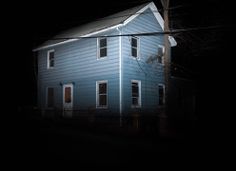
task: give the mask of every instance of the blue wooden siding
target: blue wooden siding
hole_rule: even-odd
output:
[[[74,82],[74,101],[73,105],[75,110],[79,109],[83,110],[87,110],[89,108],[96,108],[96,81],[103,80],[108,80],[108,110],[114,112],[119,112],[119,104],[115,103],[119,101],[119,41],[118,37],[108,37],[107,40],[107,57],[103,59],[97,59],[97,39],[84,39],[51,48],[55,50],[55,65],[53,69],[47,69],[47,50],[43,50],[39,52],[38,60],[39,70],[38,74],[39,96],[39,106],[43,109],[46,105],[46,91],[47,87],[54,87],[55,103],[55,107],[61,110],[63,97],[62,90],[62,84]],[[107,34],[118,34],[116,30]]]
[[[149,64],[146,62],[149,57],[157,54],[158,45],[163,45],[163,35],[156,36],[139,36],[140,46],[139,56],[141,60],[137,60],[131,56],[131,37],[122,37],[122,47],[123,69],[122,67],[123,83],[122,87],[123,93],[123,113],[125,114],[135,112],[138,110],[139,112],[152,113],[157,112],[158,96],[158,84],[164,82],[163,73],[163,66],[155,62]],[[122,29],[122,33],[125,34],[153,32],[162,31],[161,27],[155,18],[155,17],[149,8],[143,13],[145,14],[140,15],[133,20],[129,23]],[[141,80],[141,87],[142,107],[139,109],[131,109],[131,80]]]
[[[96,81],[107,80],[108,82],[108,111],[110,113],[119,113],[119,41],[119,37],[109,37],[107,40],[107,58],[97,60],[97,39],[93,38],[85,39],[57,46],[39,52],[38,61],[39,68],[38,83],[39,88],[38,91],[38,100],[40,108],[45,108],[46,104],[46,91],[47,87],[54,87],[55,105],[56,108],[61,109],[63,100],[62,88],[62,84],[67,83],[74,83],[74,101],[73,106],[75,110],[86,110],[90,108],[96,108]],[[122,112],[124,115],[135,112],[156,113],[158,109],[158,84],[164,83],[163,72],[163,65],[156,62],[151,63],[147,63],[148,58],[157,54],[158,50],[158,45],[163,45],[163,35],[155,35],[151,36],[139,36],[139,60],[137,60],[131,56],[131,37],[121,37],[122,43]],[[123,34],[142,33],[146,33],[162,31],[161,27],[150,9],[147,9],[144,14],[141,14],[121,29]],[[141,101],[142,105],[141,108],[135,109],[131,108],[131,80],[141,80]],[[55,65],[53,69],[47,69],[47,50],[51,49],[55,49]],[[117,30],[108,32],[104,35],[120,34]]]

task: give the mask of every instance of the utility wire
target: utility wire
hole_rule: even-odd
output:
[[[48,39],[46,40],[62,40],[79,39],[83,39],[100,38],[117,37],[123,36],[121,37],[128,36],[151,36],[162,35],[167,34],[172,35],[183,32],[195,31],[208,30],[224,28],[221,26],[209,26],[207,27],[200,27],[184,29],[176,29],[171,31],[163,32],[165,31],[155,32],[139,33],[126,34],[118,35],[108,35],[92,36],[87,36],[89,37],[84,36],[80,36],[64,37],[56,37]],[[47,38],[42,38],[45,39]]]

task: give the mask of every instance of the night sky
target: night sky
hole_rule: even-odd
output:
[[[17,97],[16,101],[18,106],[31,105],[36,103],[36,93],[33,61],[34,61],[32,50],[34,47],[61,31],[87,22],[95,20],[140,4],[146,2],[142,0],[108,1],[101,0],[99,1],[72,1],[59,1],[55,2],[51,1],[38,1],[28,2],[24,4],[20,3],[14,3],[13,15],[7,21],[7,25],[11,27],[7,30],[13,37],[10,48],[12,47],[12,43],[15,42],[14,47],[11,51],[13,51],[16,67],[17,78],[21,79],[20,84],[17,85]],[[220,64],[225,62],[225,58],[229,56],[230,52],[227,49],[232,46],[234,29],[233,24],[232,5],[228,3],[225,5],[223,1],[215,0],[177,0],[179,1],[170,0],[170,29],[182,29],[206,27],[217,27],[202,30],[190,31],[179,33],[174,35],[179,45],[173,49],[173,61],[177,64],[174,68],[174,74],[190,79],[197,80],[200,90],[204,81],[204,86],[210,80],[214,81],[218,77]],[[162,9],[160,1],[154,1],[158,9]]]

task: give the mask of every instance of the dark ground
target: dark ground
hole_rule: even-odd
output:
[[[98,126],[85,126],[77,124],[76,120],[58,119],[55,120],[42,118],[37,116],[29,117],[32,113],[21,113],[21,116],[25,116],[22,120],[17,120],[18,124],[13,122],[9,126],[12,133],[8,132],[8,140],[11,140],[5,150],[7,151],[7,162],[14,163],[21,166],[28,167],[32,165],[39,167],[49,165],[59,167],[64,164],[75,165],[79,168],[98,167],[108,167],[113,169],[121,167],[126,167],[137,168],[142,167],[149,168],[157,168],[161,166],[182,166],[191,165],[195,167],[209,164],[213,161],[218,161],[219,154],[222,152],[219,148],[215,150],[213,139],[209,138],[213,135],[206,135],[200,129],[183,137],[168,138],[160,136],[152,132],[134,131],[131,129],[118,130],[117,128]]]

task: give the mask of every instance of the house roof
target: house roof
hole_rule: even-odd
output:
[[[77,37],[89,37],[93,35],[97,34],[125,25],[131,21],[139,15],[144,11],[149,8],[153,11],[156,11],[153,13],[163,30],[164,26],[164,22],[155,5],[153,2],[149,2],[126,10],[117,13],[103,18],[96,21],[85,24],[81,26],[75,27],[66,31],[60,33],[51,39],[45,42],[38,47],[32,50],[36,51],[62,44],[78,40],[79,38]],[[176,46],[176,42],[174,38],[170,36],[169,39],[171,46]]]

